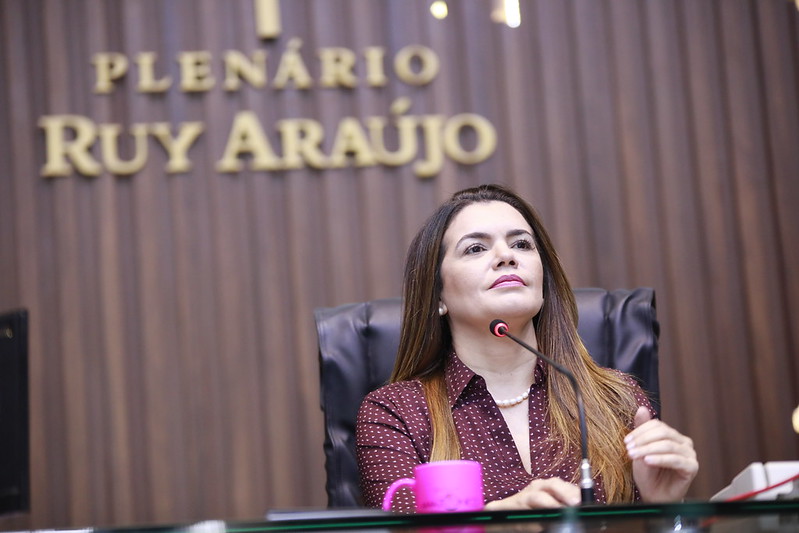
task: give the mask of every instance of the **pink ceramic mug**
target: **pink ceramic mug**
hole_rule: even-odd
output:
[[[484,506],[482,474],[481,466],[478,462],[465,460],[452,460],[419,464],[414,469],[414,479],[404,478],[395,481],[388,489],[383,501],[383,510],[390,510],[394,494],[402,487],[408,487],[415,493],[416,511],[420,513],[459,512],[482,510]]]

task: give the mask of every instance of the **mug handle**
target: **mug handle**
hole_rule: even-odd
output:
[[[416,483],[414,479],[406,478],[401,478],[392,483],[388,489],[384,497],[382,508],[385,511],[390,511],[393,497],[396,492],[401,488],[406,486],[412,489],[412,491]]]

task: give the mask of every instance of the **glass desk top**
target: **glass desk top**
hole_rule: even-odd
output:
[[[720,502],[690,502],[675,504],[651,505],[646,504],[593,506],[543,510],[475,512],[405,515],[365,509],[269,511],[260,522],[237,522],[207,521],[194,524],[140,527],[94,528],[81,531],[101,533],[158,532],[215,533],[253,533],[279,531],[414,531],[456,533],[488,533],[506,531],[531,532],[644,532],[649,533],[678,531],[727,533],[734,532],[799,532],[799,500]]]

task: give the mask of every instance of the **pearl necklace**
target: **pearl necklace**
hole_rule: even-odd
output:
[[[499,408],[506,408],[515,406],[523,402],[528,399],[529,395],[529,389],[523,393],[513,398],[504,400],[495,400],[495,402]]]

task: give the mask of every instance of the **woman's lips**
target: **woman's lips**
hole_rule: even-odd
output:
[[[492,284],[491,289],[498,288],[517,286],[524,286],[525,284],[523,280],[519,276],[513,275],[506,275],[499,278]]]

